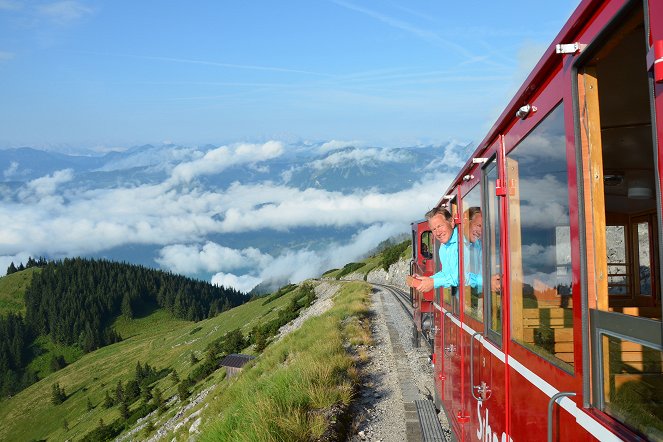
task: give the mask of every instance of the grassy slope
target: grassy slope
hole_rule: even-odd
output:
[[[33,273],[41,269],[34,267],[5,276],[0,277],[0,316],[5,316],[10,312],[19,313],[25,316],[25,311],[24,294],[27,287],[31,281]]]
[[[221,383],[208,397],[208,405],[203,412],[202,441],[230,440],[236,441],[317,440],[329,429],[329,413],[332,407],[345,406],[349,404],[357,377],[352,358],[347,352],[345,344],[370,344],[370,332],[366,318],[370,293],[369,286],[361,282],[343,284],[341,291],[334,297],[334,307],[321,316],[310,319],[302,327],[279,342],[268,347],[262,355],[236,378],[229,382]],[[176,436],[185,441],[188,436],[186,429]]]
[[[105,410],[101,404],[106,390],[113,391],[119,379],[125,382],[133,376],[137,362],[147,363],[158,369],[174,367],[183,380],[191,370],[190,355],[193,350],[202,359],[204,349],[210,342],[235,328],[242,328],[245,335],[258,322],[268,320],[276,315],[280,307],[288,303],[294,292],[292,292],[264,306],[261,298],[221,314],[214,318],[196,323],[172,318],[168,313],[159,310],[144,318],[133,320],[118,320],[115,327],[124,336],[131,336],[119,343],[108,346],[86,355],[72,364],[36,383],[12,398],[0,402],[0,440],[21,440],[46,439],[53,440],[78,439],[96,427],[101,418],[106,424],[120,416],[117,407]],[[51,404],[51,386],[57,381],[69,397],[63,404],[56,406]],[[177,392],[170,379],[166,378],[157,383],[166,399]],[[92,402],[94,409],[87,412],[87,398]],[[70,431],[64,431],[63,423],[66,418]]]

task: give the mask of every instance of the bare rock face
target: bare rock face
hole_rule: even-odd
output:
[[[404,290],[409,290],[405,282],[405,276],[409,274],[409,259],[401,259],[389,267],[389,271],[385,272],[383,268],[377,268],[367,274],[367,281],[373,283],[386,284],[396,286]]]
[[[363,273],[357,272],[346,275],[341,280],[365,280],[370,283],[384,284],[396,286],[404,290],[409,290],[405,282],[405,276],[409,274],[410,260],[408,259],[401,259],[390,266],[388,272],[381,268],[377,268],[371,271],[366,275]]]

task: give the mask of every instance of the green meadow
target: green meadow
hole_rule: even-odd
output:
[[[30,283],[34,272],[41,271],[36,266],[28,269],[5,276],[0,278],[0,316],[5,316],[11,312],[25,315],[25,307],[24,296],[26,288]]]
[[[134,374],[138,363],[147,363],[156,369],[173,368],[183,380],[195,368],[191,363],[191,354],[202,360],[207,345],[232,330],[241,329],[246,336],[254,325],[274,318],[296,293],[293,291],[265,305],[263,299],[255,300],[220,314],[213,318],[195,323],[174,318],[164,310],[157,310],[145,317],[137,319],[119,318],[113,326],[124,339],[120,342],[84,355],[69,355],[74,362],[62,369],[53,373],[10,398],[0,401],[0,440],[24,441],[37,440],[77,440],[97,427],[100,421],[108,424],[121,416],[117,406],[106,409],[102,404],[107,391],[114,392],[118,381],[127,382]],[[156,382],[166,400],[176,393],[176,386],[169,376]],[[62,404],[56,405],[51,404],[52,385],[58,383],[68,397]],[[223,370],[217,370],[206,383],[213,383],[215,377],[224,376]],[[198,390],[206,386],[204,381],[193,388]],[[63,354],[72,349],[55,349]],[[19,283],[11,280],[11,286],[16,287]],[[33,361],[34,365],[46,362]],[[43,341],[42,345],[48,347],[48,343]],[[3,299],[8,297],[3,291]]]

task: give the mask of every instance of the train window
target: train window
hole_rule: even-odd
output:
[[[412,251],[412,259],[413,261],[417,261],[418,257],[417,243],[416,238],[417,233],[415,229],[413,229],[412,232],[412,242],[413,246]]]
[[[573,346],[573,306],[571,288],[570,227],[568,193],[565,131],[563,119],[564,106],[559,104],[509,153],[506,159],[508,190],[510,261],[511,317],[512,339],[553,363],[569,371],[573,370],[574,357]]]
[[[660,400],[663,395],[663,352],[659,349],[654,348],[626,339],[602,333],[602,351],[604,363],[603,368],[604,411],[643,434],[655,435],[654,439],[663,439],[663,407]]]
[[[607,243],[608,291],[609,295],[619,296],[628,294],[630,291],[631,275],[629,270],[631,266],[628,258],[627,249],[628,240],[626,234],[627,226],[623,225],[606,225],[606,236],[612,239]]]
[[[431,231],[426,231],[422,233],[420,246],[421,254],[424,259],[432,259],[433,257],[432,248],[433,250],[432,244],[432,240],[433,240]]]
[[[436,297],[439,296],[438,293],[441,292],[441,296],[447,308],[451,310],[453,314],[458,316],[460,313],[460,309],[458,291],[458,287],[454,286],[449,287],[440,287],[436,293]],[[458,215],[458,209],[457,200],[454,198],[448,202],[447,208],[455,220]],[[435,257],[439,257],[440,242],[435,241],[436,248]],[[457,226],[455,229],[456,240],[459,241],[458,237]],[[439,269],[443,266],[438,262],[436,268]],[[458,259],[458,255],[456,255],[456,259]],[[456,275],[456,279],[458,279],[458,275]]]
[[[502,331],[501,308],[501,243],[499,207],[499,198],[496,194],[496,183],[498,176],[497,162],[495,158],[484,168],[483,197],[483,202],[485,225],[484,229],[483,246],[486,251],[487,269],[484,273],[489,284],[484,285],[484,294],[487,304],[487,316],[486,321],[488,330],[500,335]],[[501,344],[501,338],[492,335],[493,340]]]
[[[480,186],[475,186],[462,200],[463,215],[462,219],[463,245],[463,272],[464,276],[463,301],[465,314],[475,319],[483,322],[483,304],[482,237],[482,213],[480,203]]]

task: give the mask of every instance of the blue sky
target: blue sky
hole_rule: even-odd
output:
[[[34,1],[0,0],[0,148],[24,146],[44,147],[71,146],[99,149],[128,147],[145,143],[215,144],[244,141],[344,139],[389,146],[456,139],[479,142],[578,3],[574,1],[366,1],[354,0],[214,1]]]

